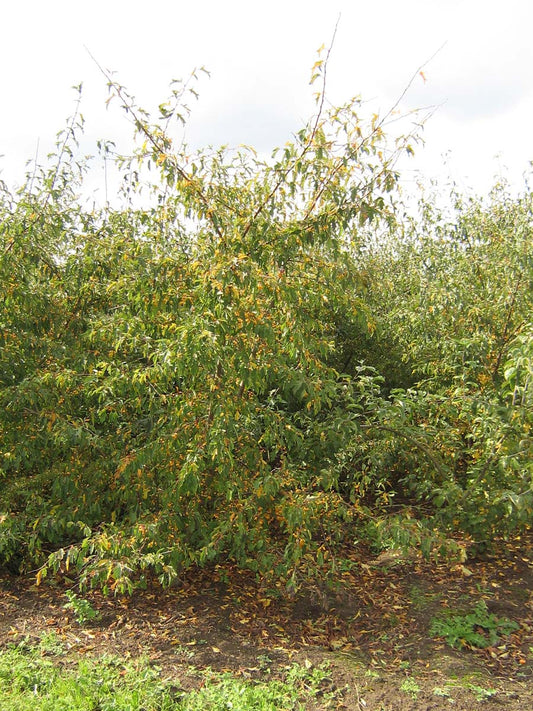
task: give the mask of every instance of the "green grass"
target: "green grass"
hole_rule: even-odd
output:
[[[225,711],[271,711],[304,709],[306,702],[321,694],[321,703],[327,704],[327,695],[322,695],[321,686],[327,678],[327,670],[323,667],[306,668],[296,665],[287,668],[283,679],[256,683],[244,681],[229,674],[220,674],[209,671],[199,672],[201,688],[182,692],[175,680],[163,679],[160,670],[145,659],[126,661],[114,657],[84,658],[68,663],[66,651],[58,638],[54,634],[45,636],[38,645],[32,647],[25,643],[11,646],[0,652],[0,708],[4,711]]]

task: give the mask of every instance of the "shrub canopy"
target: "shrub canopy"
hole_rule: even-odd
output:
[[[500,185],[486,201],[456,197],[453,215],[445,217],[430,199],[422,199],[417,219],[400,218],[395,165],[399,154],[412,151],[413,138],[386,139],[386,118],[361,119],[359,99],[327,111],[323,90],[317,94],[317,115],[267,161],[248,148],[190,151],[171,137],[170,120],[182,120],[186,88],[178,84],[154,123],[119,84],[109,85],[135,123],[137,140],[132,158],[119,157],[128,204],[89,210],[78,195],[87,167],[74,150],[82,125],[77,113],[61,135],[50,165],[36,169],[20,191],[2,191],[0,231],[0,561],[16,570],[76,568],[82,583],[128,591],[150,571],[168,583],[186,567],[227,560],[296,586],[301,578],[334,571],[340,547],[362,540],[379,546],[418,544],[429,554],[456,534],[482,541],[526,523],[532,512],[531,375],[533,367],[531,193],[512,200]],[[313,71],[320,79],[325,65],[319,59]]]

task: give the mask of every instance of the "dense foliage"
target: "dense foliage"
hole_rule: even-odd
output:
[[[88,209],[78,195],[87,167],[75,152],[82,121],[76,115],[69,124],[48,167],[36,169],[19,192],[2,191],[0,235],[0,562],[16,570],[75,568],[84,583],[125,591],[153,572],[168,583],[185,567],[229,560],[290,584],[335,568],[339,548],[362,539],[377,547],[420,544],[424,553],[449,550],[455,536],[482,542],[526,524],[533,510],[532,375],[533,365],[532,194],[512,200],[500,185],[486,201],[456,197],[452,214],[438,212],[435,199],[422,198],[417,218],[399,218],[395,164],[400,152],[412,152],[410,139],[386,140],[386,117],[361,120],[359,100],[327,111],[322,90],[317,95],[317,115],[267,161],[248,148],[191,152],[171,138],[170,119],[183,120],[186,87],[177,86],[154,124],[119,84],[109,86],[135,124],[137,140],[134,156],[120,158],[126,202],[118,208]]]

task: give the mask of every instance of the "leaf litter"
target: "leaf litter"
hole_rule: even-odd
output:
[[[507,542],[498,542],[495,554],[469,559],[467,565],[429,563],[420,558],[393,559],[385,566],[362,547],[344,553],[351,564],[341,573],[335,590],[315,585],[302,588],[295,596],[280,590],[276,595],[250,572],[219,566],[188,572],[177,587],[162,589],[155,584],[128,597],[106,597],[96,590],[83,596],[99,615],[81,627],[66,604],[72,583],[60,578],[38,587],[31,578],[0,574],[0,646],[26,639],[31,643],[53,631],[71,656],[111,654],[128,659],[146,655],[162,669],[163,674],[185,688],[199,685],[199,670],[227,671],[247,679],[281,678],[295,661],[306,667],[329,664],[329,702],[322,708],[445,709],[452,699],[456,709],[495,708],[532,709],[533,701],[533,531]],[[431,621],[438,615],[471,608],[482,601],[493,615],[517,622],[518,628],[485,650],[466,646],[461,651],[450,648],[443,639],[429,636]]]

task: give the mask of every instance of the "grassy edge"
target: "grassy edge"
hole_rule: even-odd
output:
[[[307,704],[320,696],[322,708],[329,708],[334,701],[333,693],[326,691],[328,674],[326,665],[312,666],[294,664],[285,668],[282,678],[254,681],[230,673],[190,667],[185,675],[191,688],[186,690],[173,679],[164,677],[160,668],[145,657],[129,660],[109,655],[97,658],[85,657],[67,658],[68,651],[56,635],[52,632],[42,637],[38,645],[30,645],[27,640],[15,645],[11,644],[0,651],[0,707],[5,711],[90,711],[96,709],[103,711],[199,711],[231,708],[235,711],[259,710],[268,711],[305,709]]]

